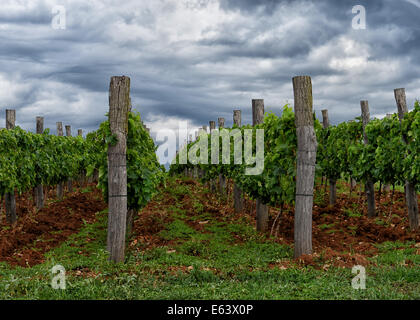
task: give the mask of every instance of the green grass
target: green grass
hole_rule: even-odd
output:
[[[353,209],[348,208],[344,209],[344,211],[347,215],[349,217],[356,217],[354,218],[361,217],[363,214],[361,212],[357,211],[358,210],[354,208],[354,209]]]
[[[195,221],[209,221],[204,227],[204,232],[200,232],[188,225],[186,212],[177,204],[170,208],[174,218],[159,235],[171,241],[172,245],[145,250],[139,245],[128,251],[125,264],[115,264],[107,262],[106,241],[106,231],[107,215],[106,211],[97,214],[97,223],[86,224],[80,232],[70,237],[65,243],[46,254],[47,262],[30,268],[12,267],[0,262],[0,299],[420,299],[420,256],[416,254],[416,248],[411,248],[413,242],[378,244],[379,254],[369,259],[374,263],[367,268],[366,290],[354,290],[350,282],[355,275],[348,269],[330,267],[327,271],[298,266],[292,259],[293,248],[263,238],[243,219],[232,222],[217,221],[208,213],[197,209]],[[57,264],[63,265],[67,272],[67,287],[64,291],[51,288],[52,267]],[[172,193],[181,199],[182,192],[188,191],[189,187],[168,183]],[[271,268],[275,264],[287,266],[284,268]],[[87,238],[94,239],[88,243]]]

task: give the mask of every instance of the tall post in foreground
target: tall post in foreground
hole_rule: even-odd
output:
[[[259,199],[256,199],[256,211],[257,227],[257,231],[264,232],[268,230],[268,206]],[[263,123],[264,119],[264,99],[252,99],[252,112],[253,126]]]
[[[330,187],[329,202],[330,205],[335,205],[336,201],[336,180],[331,178],[329,180]],[[322,109],[323,124],[323,128],[326,129],[328,128],[330,124],[329,121],[328,110],[324,109],[323,111]]]
[[[415,184],[407,180],[405,182],[405,186],[406,202],[407,208],[410,227],[411,230],[416,230],[420,227],[419,216],[419,211],[418,207],[417,194]],[[398,115],[401,124],[405,114],[409,112],[408,111],[406,100],[405,90],[404,88],[394,89],[394,93],[398,109]],[[407,137],[403,136],[405,143],[408,143]]]
[[[375,196],[374,184],[371,178],[372,177],[368,177],[365,184],[365,190],[367,201],[368,218],[369,217],[376,217]],[[362,119],[363,128],[364,144],[369,144],[365,129],[366,126],[370,120],[370,115],[368,101],[360,101],[361,105]]]
[[[117,144],[108,146],[108,208],[109,206],[108,222],[107,248],[110,254],[109,259],[114,262],[120,262],[124,261],[127,211],[127,175],[126,160],[127,142],[128,120],[128,114],[130,106],[130,78],[125,76],[115,76],[111,78],[109,92],[109,120],[111,133],[117,137]]]
[[[14,189],[12,192],[8,193],[5,194],[6,220],[8,224],[13,224],[15,223],[17,219],[16,210],[16,202]],[[10,130],[14,129],[16,120],[16,111],[7,109],[6,112],[6,130]]]
[[[63,182],[59,182],[57,185],[57,197],[60,201],[61,200],[63,199],[64,187]],[[56,124],[57,132],[57,136],[63,136],[63,127],[62,122],[57,122]]]
[[[44,195],[43,188],[42,184],[38,184],[35,188],[35,196],[36,208],[39,209],[43,208],[44,204]],[[38,134],[42,134],[44,130],[44,118],[42,117],[36,117],[36,133]]]
[[[313,103],[311,78],[308,76],[298,76],[293,78],[294,102],[295,121],[297,136],[297,165],[296,188],[294,228],[294,257],[297,258],[304,254],[312,254],[312,215],[315,169],[317,144],[315,132],[313,124],[313,115],[312,111]]]
[[[244,201],[242,193],[242,190],[238,187],[236,183],[235,182],[233,187],[234,205],[234,209],[235,213],[238,213],[242,211],[244,206]],[[241,127],[241,110],[234,110],[233,113],[233,122],[235,126]]]
[[[71,178],[69,178],[67,182],[67,189],[70,194],[73,190],[72,189],[72,185],[73,183]],[[72,135],[71,132],[71,127],[70,125],[66,125],[65,128],[66,132],[66,136],[69,137],[73,136]]]

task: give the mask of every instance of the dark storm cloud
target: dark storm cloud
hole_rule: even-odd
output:
[[[52,30],[51,25],[51,1],[26,1],[20,2],[9,0],[0,10],[0,126],[4,124],[4,108],[12,106],[18,110],[18,122],[27,129],[33,129],[35,115],[45,115],[47,124],[55,131],[55,121],[63,121],[72,124],[74,129],[95,130],[107,111],[109,78],[113,75],[127,75],[131,77],[132,106],[140,112],[144,121],[156,129],[180,119],[185,119],[195,126],[208,125],[209,120],[225,117],[227,126],[232,123],[232,109],[243,109],[244,123],[251,121],[251,98],[264,98],[267,110],[279,112],[284,104],[293,100],[291,80],[294,75],[307,74],[312,76],[314,88],[314,107],[318,114],[320,109],[329,108],[332,123],[351,119],[360,113],[360,99],[369,99],[373,115],[382,115],[395,109],[392,90],[396,87],[406,87],[409,104],[419,97],[420,45],[420,26],[417,22],[420,10],[415,1],[328,1],[220,0],[218,10],[216,0],[143,2],[65,1],[68,25],[65,30]],[[367,30],[352,30],[352,7],[357,4],[365,5],[367,17]]]
[[[46,24],[51,23],[51,7],[42,2],[40,2],[37,6],[28,10],[11,10],[7,7],[3,10],[0,11],[0,21],[3,23],[9,23],[22,25],[31,24]]]
[[[259,8],[264,8],[265,13],[269,14],[273,12],[280,4],[289,3],[293,2],[293,0],[221,0],[220,3],[222,8],[226,10],[240,10],[246,12],[246,13],[253,12]]]

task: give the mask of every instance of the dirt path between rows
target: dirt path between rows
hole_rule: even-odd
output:
[[[79,231],[85,222],[90,223],[95,222],[95,213],[105,209],[106,205],[102,199],[101,193],[93,184],[89,186],[92,190],[91,192],[82,193],[77,191],[67,195],[64,200],[57,202],[51,202],[44,208],[37,212],[33,206],[32,202],[28,200],[27,194],[17,198],[17,210],[18,220],[15,226],[11,227],[4,222],[4,216],[0,224],[0,261],[4,261],[12,265],[16,265],[28,267],[44,262],[44,254],[53,248],[58,246],[62,243],[67,240],[69,236]]]
[[[364,198],[355,196],[351,198],[346,194],[339,194],[337,203],[334,207],[327,205],[314,205],[313,212],[313,248],[314,254],[301,257],[300,262],[305,265],[350,267],[356,264],[365,265],[369,264],[368,258],[377,254],[379,249],[374,245],[388,241],[416,241],[413,247],[418,248],[416,253],[420,254],[420,231],[410,232],[405,206],[404,194],[396,191],[392,200],[390,194],[382,196],[381,201],[377,203],[378,217],[374,219],[367,219]],[[192,203],[198,200],[203,206],[203,211],[209,213],[214,220],[236,222],[240,219],[248,221],[250,225],[255,225],[255,201],[245,200],[245,210],[239,214],[234,213],[232,200],[225,204],[219,201],[217,194],[206,192],[202,184],[190,179],[179,179],[175,183],[192,186],[192,193],[184,196],[180,199],[175,199],[168,192],[158,201],[153,200],[143,209],[135,223],[134,232],[135,236],[132,244],[142,243],[145,249],[161,246],[171,246],[171,243],[161,238],[159,234],[173,219],[173,212],[169,208],[176,203],[181,204],[186,213],[185,223],[199,231],[203,231],[203,223],[193,218],[197,214]],[[269,232],[265,234],[268,241],[275,219],[276,221],[272,233],[275,237],[276,242],[293,246],[294,238],[294,207],[285,207],[279,215],[280,208],[270,208]],[[246,241],[240,233],[234,236],[239,242]],[[362,216],[350,216],[354,213]]]

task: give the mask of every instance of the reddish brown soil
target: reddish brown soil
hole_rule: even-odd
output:
[[[357,264],[364,265],[368,264],[367,257],[374,256],[378,250],[374,245],[388,241],[413,241],[420,242],[420,231],[414,232],[410,231],[405,206],[404,194],[397,191],[391,200],[391,194],[381,196],[381,202],[377,201],[378,216],[372,219],[367,217],[366,206],[363,197],[350,197],[346,194],[339,194],[336,206],[326,205],[322,206],[314,205],[313,212],[313,255],[301,257],[300,262],[307,265],[318,265],[324,261],[330,262],[325,266],[334,265],[344,267]],[[294,208],[288,208],[279,215],[277,223],[279,240],[291,244],[293,243],[294,221]],[[270,224],[271,229],[274,217],[279,214],[279,209],[272,209],[272,218]],[[349,212],[358,212],[363,215],[359,217],[349,217]],[[328,203],[327,198],[324,203]]]
[[[387,241],[401,241],[412,240],[420,244],[420,232],[411,232],[407,223],[404,195],[397,191],[392,200],[390,194],[383,196],[377,204],[379,214],[377,219],[366,218],[366,208],[363,197],[354,196],[350,198],[347,194],[339,194],[337,204],[333,207],[326,205],[314,205],[313,216],[313,244],[314,254],[303,256],[295,262],[304,265],[311,265],[325,269],[332,265],[346,267],[357,264],[368,265],[368,258],[378,253],[375,244]],[[79,231],[85,220],[88,224],[95,220],[95,213],[107,208],[99,191],[91,185],[93,191],[88,193],[75,192],[67,196],[65,200],[58,202],[50,202],[46,208],[36,212],[29,193],[17,198],[18,223],[11,228],[4,223],[4,215],[0,215],[0,261],[6,261],[12,265],[31,266],[44,261],[44,253],[59,245],[72,234]],[[143,250],[158,246],[172,246],[176,243],[161,238],[158,233],[165,229],[174,219],[174,204],[185,211],[185,223],[200,232],[205,232],[205,226],[208,222],[195,219],[198,214],[204,212],[210,214],[213,221],[233,223],[239,219],[255,226],[255,201],[245,200],[245,210],[239,214],[234,213],[232,202],[232,189],[230,184],[228,201],[224,203],[220,202],[216,193],[209,192],[199,183],[193,180],[178,180],[177,183],[192,186],[192,193],[175,196],[168,192],[155,198],[142,210],[134,224],[131,245]],[[279,208],[270,208],[269,232],[261,236],[269,238],[271,230],[276,242],[293,246],[293,207],[283,209],[279,216]],[[237,244],[246,241],[245,235],[239,233],[234,235]],[[269,266],[283,268],[289,267],[290,260]],[[362,213],[362,217],[349,217],[349,211]],[[50,199],[54,197],[54,189],[49,194]],[[202,207],[197,207],[197,198]],[[420,249],[416,251],[420,254]]]
[[[93,191],[88,193],[81,193],[76,190],[72,193],[66,195],[64,200],[57,202],[48,201],[47,206],[37,212],[34,206],[29,194],[25,194],[17,198],[17,209],[18,221],[13,227],[9,226],[5,223],[3,214],[0,224],[0,261],[5,261],[12,265],[27,266],[31,266],[44,262],[44,253],[59,245],[67,239],[70,235],[79,231],[84,222],[90,223],[95,220],[95,213],[105,209],[106,205],[102,199],[101,193],[91,184],[90,186]],[[53,195],[53,191],[49,195],[50,200]]]
[[[355,195],[351,198],[346,194],[339,194],[335,207],[314,205],[313,214],[313,244],[314,254],[302,257],[295,262],[305,265],[326,268],[332,265],[343,267],[349,267],[357,264],[364,265],[369,264],[367,258],[375,255],[378,251],[374,244],[390,241],[403,241],[412,240],[420,243],[420,231],[410,232],[406,216],[404,194],[396,191],[392,200],[390,194],[382,196],[381,201],[377,203],[378,215],[377,219],[366,218],[366,208],[363,197]],[[182,181],[178,179],[177,183],[193,185],[192,195],[186,194],[177,199],[168,194],[160,201],[152,200],[141,213],[135,223],[133,245],[141,243],[141,250],[164,245],[171,246],[171,243],[159,237],[159,233],[173,220],[169,208],[176,203],[186,212],[187,218],[183,221],[198,231],[202,232],[206,221],[199,221],[193,218],[197,215],[196,209],[193,205],[193,198],[198,198],[203,206],[203,211],[212,215],[211,219],[223,222],[234,222],[241,218],[255,226],[255,202],[247,199],[244,212],[238,214],[234,214],[230,187],[230,196],[227,203],[221,203],[218,199],[217,194],[204,191],[202,185],[193,180]],[[270,237],[271,229],[276,242],[293,245],[294,231],[294,211],[292,207],[283,208],[281,215],[279,208],[270,208],[269,232],[265,236]],[[238,243],[245,241],[244,236],[236,233],[235,237]],[[349,217],[349,211],[362,213],[361,217]],[[273,222],[277,217],[276,223],[272,230]],[[284,263],[280,263],[278,267],[284,267]]]

